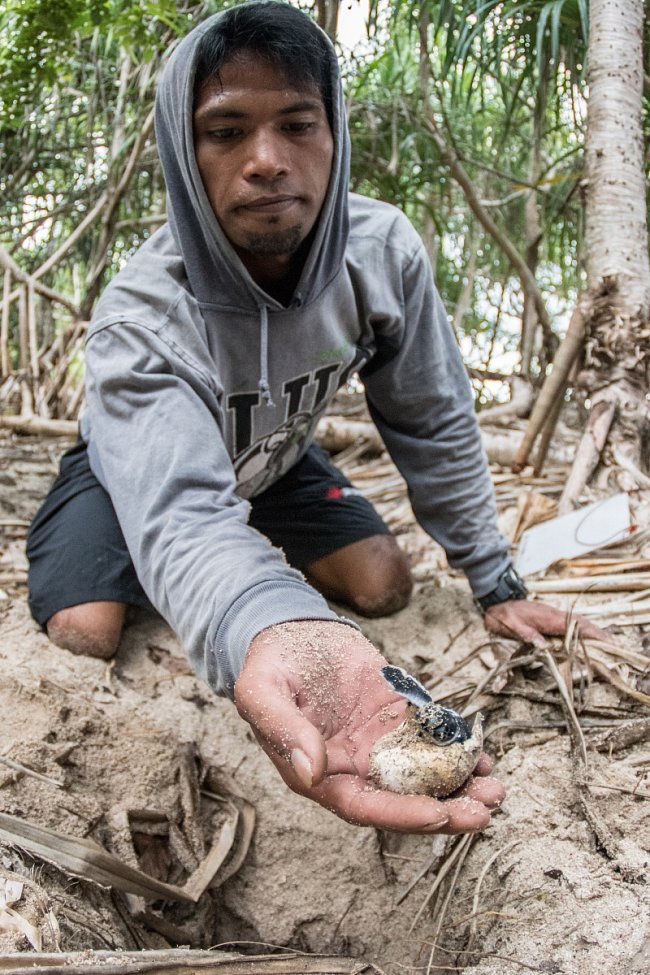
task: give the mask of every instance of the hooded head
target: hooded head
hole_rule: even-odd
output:
[[[288,4],[264,0],[229,9],[206,20],[182,41],[167,64],[159,86],[156,110],[157,138],[168,190],[168,210],[171,229],[184,261],[190,285],[198,301],[232,305],[266,303],[267,293],[282,294],[283,302],[313,300],[339,270],[348,233],[347,188],[349,149],[336,55],[327,37],[307,16]]]

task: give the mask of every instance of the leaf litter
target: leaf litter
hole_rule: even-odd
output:
[[[402,480],[384,455],[368,463],[358,442],[342,457],[357,484],[375,503],[411,556],[418,585],[411,606],[388,620],[359,620],[366,634],[392,662],[418,675],[437,700],[469,714],[479,709],[488,713],[487,745],[509,794],[489,828],[480,836],[417,837],[353,828],[287,790],[228,702],[218,700],[189,673],[176,639],[159,619],[141,614],[129,627],[113,665],[75,657],[52,646],[31,622],[25,607],[23,548],[25,527],[51,476],[51,455],[59,446],[8,437],[0,443],[0,459],[9,489],[0,517],[7,541],[0,564],[5,592],[0,598],[0,705],[4,730],[0,779],[0,813],[101,849],[127,868],[182,890],[214,844],[219,850],[218,886],[206,888],[195,903],[142,896],[74,877],[66,866],[2,835],[0,881],[24,885],[21,897],[5,903],[5,924],[0,923],[0,958],[26,953],[48,964],[48,950],[76,965],[81,951],[106,963],[113,953],[166,952],[189,946],[195,959],[213,944],[233,953],[260,954],[259,942],[342,959],[364,959],[387,973],[457,971],[478,975],[530,971],[581,975],[647,972],[650,947],[648,867],[650,859],[649,653],[643,591],[650,588],[650,550],[643,532],[625,545],[551,568],[529,588],[575,613],[597,606],[599,625],[616,625],[616,644],[581,641],[575,629],[545,650],[486,636],[464,581],[448,569],[443,554],[412,521]],[[552,503],[562,489],[563,471],[552,468],[543,478],[493,471],[504,528],[552,516]]]

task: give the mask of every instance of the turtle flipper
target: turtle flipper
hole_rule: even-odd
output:
[[[424,686],[414,677],[406,672],[404,669],[393,665],[387,665],[382,668],[383,676],[396,692],[405,698],[417,708],[432,702],[431,696]]]

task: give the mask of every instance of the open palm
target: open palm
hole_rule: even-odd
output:
[[[402,722],[406,705],[380,674],[386,661],[356,629],[338,622],[304,621],[276,625],[261,633],[251,645],[235,689],[235,701],[241,715],[249,722],[260,744],[291,789],[317,802],[349,822],[408,832],[464,832],[482,829],[490,822],[490,810],[499,805],[505,792],[498,781],[486,777],[492,763],[484,754],[473,777],[454,798],[441,801],[424,796],[400,795],[375,788],[368,778],[369,753],[376,740]]]

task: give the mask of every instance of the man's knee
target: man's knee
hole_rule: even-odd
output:
[[[370,617],[389,615],[401,609],[408,603],[413,585],[407,558],[391,535],[376,535],[351,544],[310,565],[305,573],[309,581],[328,598],[344,603],[362,615]]]
[[[366,565],[365,569],[351,593],[350,603],[360,614],[369,617],[377,617],[390,615],[402,609],[408,604],[412,591],[413,583],[407,559],[403,552],[395,544],[393,549],[386,551],[380,560],[374,560]]]
[[[52,616],[47,622],[46,627],[49,638],[58,646],[76,654],[86,655],[102,659],[110,659],[115,653],[119,644],[126,608],[125,604],[115,602],[104,601],[85,603],[63,609]]]

